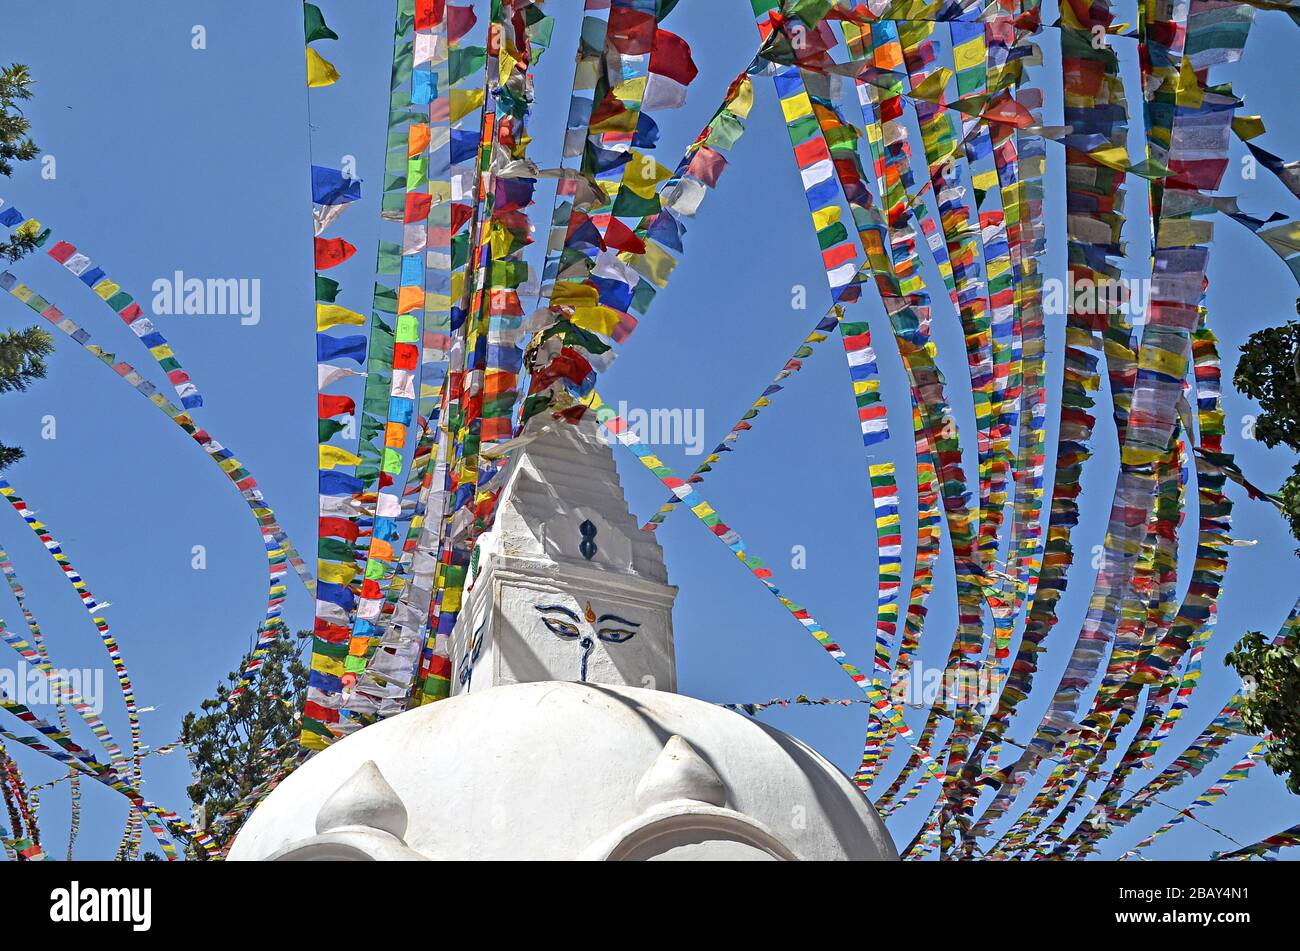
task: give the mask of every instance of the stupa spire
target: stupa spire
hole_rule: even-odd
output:
[[[453,695],[511,683],[560,680],[677,690],[671,612],[676,590],[668,582],[661,549],[654,535],[641,531],[627,504],[610,447],[592,419],[573,424],[536,419],[524,435],[525,442],[516,452],[492,529],[479,540],[463,606],[450,639]]]

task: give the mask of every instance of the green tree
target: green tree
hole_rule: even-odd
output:
[[[1252,334],[1241,348],[1242,355],[1234,375],[1234,384],[1240,392],[1258,403],[1262,411],[1254,422],[1254,436],[1270,448],[1283,445],[1300,454],[1300,322],[1290,321],[1284,326],[1265,329]],[[1278,495],[1294,536],[1300,540],[1300,462],[1297,462]]]
[[[1265,750],[1265,762],[1280,776],[1285,776],[1289,790],[1300,795],[1300,646],[1295,643],[1270,644],[1260,632],[1249,632],[1225,658],[1225,664],[1234,668],[1246,684],[1243,718],[1249,730],[1260,735],[1271,734]],[[1285,446],[1300,454],[1300,322],[1290,321],[1284,326],[1264,329],[1251,335],[1241,349],[1242,356],[1234,375],[1236,388],[1260,404],[1261,412],[1254,424],[1254,436],[1269,447]],[[1300,463],[1296,464],[1277,496],[1294,536],[1300,540]]]
[[[1290,321],[1284,326],[1265,329],[1252,334],[1241,348],[1242,355],[1234,376],[1234,384],[1242,394],[1260,404],[1261,412],[1254,425],[1254,436],[1270,448],[1283,444],[1300,453],[1300,322]]]
[[[0,332],[0,393],[26,389],[31,381],[45,377],[46,367],[44,357],[54,350],[54,341],[42,328],[29,327],[21,330],[9,329]],[[0,443],[0,471],[22,458],[22,449]]]
[[[31,161],[39,154],[39,149],[30,137],[30,122],[22,112],[22,103],[31,99],[33,82],[28,67],[20,64],[13,64],[0,71],[0,175],[11,176],[15,162]],[[35,247],[34,235],[18,234],[10,241],[0,241],[0,256],[12,262],[27,254]]]
[[[1251,732],[1260,735],[1271,734],[1265,749],[1265,761],[1277,775],[1285,777],[1288,789],[1300,796],[1300,646],[1291,641],[1275,645],[1267,642],[1261,633],[1253,631],[1247,634],[1225,658],[1225,665],[1233,667],[1243,679],[1245,699],[1242,708],[1243,721]]]
[[[293,769],[301,759],[299,713],[307,685],[308,671],[300,656],[311,634],[302,631],[295,637],[284,634],[271,643],[255,682],[232,701],[231,696],[241,677],[234,671],[217,688],[214,696],[202,702],[199,711],[185,715],[182,732],[195,774],[195,782],[186,790],[205,831],[224,849],[237,832],[247,813],[226,819],[226,814],[276,777]],[[190,857],[203,858],[202,852],[191,847]],[[244,670],[252,651],[242,659],[239,670]]]
[[[0,175],[11,176],[14,162],[28,161],[36,157],[38,149],[29,137],[30,123],[22,114],[21,103],[31,98],[32,79],[26,66],[15,64],[0,71]],[[25,389],[30,382],[45,375],[46,367],[43,358],[53,350],[53,339],[40,327],[30,327],[22,330],[7,330],[0,333],[0,393]],[[19,232],[11,241],[0,241],[0,258],[16,261],[35,247],[35,236]],[[22,449],[0,443],[0,471],[22,458]]]

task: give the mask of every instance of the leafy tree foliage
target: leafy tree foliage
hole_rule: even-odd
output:
[[[1260,735],[1271,734],[1265,750],[1265,761],[1276,774],[1286,777],[1287,786],[1292,793],[1300,794],[1300,645],[1293,643],[1269,644],[1260,632],[1249,632],[1225,658],[1225,664],[1231,666],[1242,676],[1246,695],[1242,710],[1245,724],[1252,732]]]
[[[1296,463],[1291,475],[1284,483],[1279,494],[1284,513],[1288,520],[1294,537],[1300,540],[1300,463]]]
[[[1241,348],[1242,355],[1234,376],[1235,387],[1244,395],[1259,403],[1262,411],[1254,426],[1254,436],[1270,448],[1283,444],[1300,453],[1300,322],[1290,321],[1285,326],[1270,328],[1254,333]]]
[[[42,328],[30,327],[20,330],[11,329],[0,332],[0,393],[26,389],[31,381],[44,377],[46,370],[44,357],[54,350],[54,341]],[[22,458],[23,453],[20,448],[8,446],[0,441],[0,471]]]
[[[0,71],[0,175],[11,176],[14,162],[29,161],[38,154],[38,149],[28,135],[30,123],[22,114],[20,104],[32,97],[32,82],[27,66],[15,64]],[[32,380],[43,377],[46,369],[43,357],[53,350],[53,340],[44,330],[37,327],[0,332],[0,393],[25,389]],[[0,241],[0,257],[15,262],[34,247],[34,236],[19,233],[10,241]],[[22,458],[22,449],[0,443],[0,471]]]
[[[1248,727],[1255,733],[1271,732],[1264,759],[1277,775],[1286,776],[1289,790],[1300,795],[1300,644],[1270,645],[1259,632],[1249,632],[1225,659],[1249,686],[1242,714]],[[1254,436],[1270,447],[1286,446],[1300,454],[1300,322],[1290,321],[1285,325],[1253,333],[1241,349],[1242,356],[1234,376],[1235,386],[1244,394],[1259,403],[1262,411],[1255,423]],[[1300,462],[1277,494],[1294,536],[1300,540]]]
[[[1269,447],[1284,445],[1300,454],[1300,322],[1290,321],[1285,326],[1270,328],[1254,333],[1241,348],[1242,356],[1234,376],[1234,383],[1239,391],[1259,403],[1262,411],[1254,425],[1254,436]],[[1283,512],[1295,537],[1300,540],[1300,461],[1279,491]]]
[[[231,672],[212,697],[202,702],[199,712],[188,713],[183,722],[183,735],[195,774],[195,781],[187,790],[198,821],[223,849],[237,832],[245,816],[226,817],[230,810],[286,769],[292,769],[300,757],[298,718],[309,674],[300,657],[309,632],[302,632],[295,637],[286,634],[273,641],[255,682],[234,700],[230,699],[241,678],[238,672]],[[201,850],[191,849],[191,857],[202,858]],[[242,659],[239,670],[243,670],[252,652]]]
[[[13,64],[0,71],[0,175],[11,176],[15,162],[31,161],[39,154],[39,149],[30,137],[30,123],[22,112],[21,103],[31,99],[33,82],[28,67],[20,64]],[[35,247],[32,235],[19,235],[10,241],[0,241],[0,256],[10,261],[16,261]]]

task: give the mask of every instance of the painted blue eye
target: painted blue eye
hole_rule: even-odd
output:
[[[609,643],[620,644],[629,640],[635,635],[635,631],[616,629],[602,629],[596,634],[600,639]]]
[[[579,636],[579,632],[575,625],[569,623],[558,619],[550,618],[543,618],[543,622],[551,632],[565,639],[575,639]]]

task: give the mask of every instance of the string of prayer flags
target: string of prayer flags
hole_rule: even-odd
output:
[[[120,793],[132,804],[134,812],[141,814],[165,851],[169,846],[164,826],[176,835],[191,841],[210,856],[219,854],[219,848],[210,836],[189,826],[174,813],[144,799],[135,784],[109,766],[98,762],[68,737],[0,690],[0,706],[55,744],[53,748],[35,738],[0,729],[0,737],[23,745],[91,778]]]
[[[924,203],[910,204],[906,192],[913,185],[907,127],[902,120],[901,81],[873,84],[863,73],[854,78],[882,207],[888,209],[883,227],[856,185],[856,176],[842,181],[879,289],[902,353],[923,340],[928,315],[924,282],[920,275],[915,236],[906,220],[910,213],[930,237],[928,244],[955,306],[958,301],[945,246],[935,237],[937,229]],[[932,441],[919,412],[914,385],[912,395],[917,464],[918,528],[915,562],[907,624],[896,662],[878,652],[879,672],[887,674],[891,688],[906,687],[926,600],[933,583],[932,567],[938,553],[936,494],[928,493],[934,477]],[[845,38],[851,53],[860,58],[868,48],[877,66],[893,66],[902,61],[902,47],[889,23],[867,32],[846,22]],[[853,780],[865,789],[870,786],[895,737],[881,722],[870,723],[862,760]],[[901,774],[882,799],[887,802],[927,753],[939,722],[937,709],[932,711]],[[829,142],[836,141],[838,150],[853,139],[840,133],[846,125],[830,103],[816,113]],[[916,383],[916,363],[904,360],[910,368],[909,379]],[[905,346],[903,333],[916,333]],[[837,168],[850,168],[842,161],[837,161]]]
[[[132,683],[118,644],[111,632],[107,621],[98,614],[104,610],[44,523],[37,519],[26,503],[7,480],[0,478],[0,493],[40,540],[74,589],[96,628],[114,669],[126,708],[130,730],[132,751],[130,777],[137,783],[139,778],[139,761],[142,754],[139,717]]]
[[[368,388],[373,381],[367,361],[371,342],[365,334],[346,333],[347,328],[365,327],[370,319],[350,306],[342,281],[320,273],[343,265],[356,255],[357,248],[342,236],[323,237],[347,207],[362,197],[362,182],[349,173],[312,164],[310,169],[313,221],[317,387],[317,421],[318,537],[312,659],[309,663],[308,686],[301,720],[303,744],[320,748],[322,738],[331,736],[329,727],[338,720],[341,666],[355,601],[353,581],[358,571],[353,547],[360,534],[362,484],[355,474],[362,457],[333,441],[355,437],[360,419],[354,398],[329,392],[335,384],[349,384],[360,376]],[[309,46],[315,39],[335,39],[318,7],[304,6],[308,43],[308,87],[317,88],[333,85],[339,78],[336,70]],[[393,76],[409,65],[409,23],[413,10],[410,3],[398,4],[398,24],[395,30]],[[350,363],[366,369],[352,370]]]
[[[1238,707],[1242,695],[1236,694],[1200,736],[1163,772],[1144,789],[1130,798],[1123,807],[1115,807],[1119,792],[1119,781],[1112,781],[1094,809],[1064,845],[1084,851],[1095,851],[1096,843],[1142,812],[1155,795],[1201,772],[1219,755],[1223,746],[1242,732]],[[1288,642],[1300,629],[1300,599],[1298,599],[1272,640],[1274,644]],[[1136,740],[1122,764],[1128,764],[1141,753],[1141,746]]]
[[[1087,154],[1099,140],[1122,147],[1127,133],[1123,119],[1126,107],[1117,58],[1110,48],[1095,49],[1090,32],[1094,25],[1108,26],[1113,17],[1105,4],[1082,15],[1072,8],[1063,10],[1060,37],[1065,75],[1066,121],[1088,119],[1087,132],[1066,136],[1066,193],[1069,284],[1114,281],[1120,274],[1111,260],[1119,253],[1118,239],[1121,218],[1117,210],[1125,174],[1092,161]],[[1108,326],[1109,308],[1081,313],[1072,308],[1068,314],[1061,422],[1058,435],[1057,464],[1042,561],[1034,597],[1030,600],[1021,644],[1006,683],[971,758],[977,762],[981,751],[1003,736],[1019,703],[1031,692],[1041,644],[1057,621],[1056,611],[1074,555],[1071,532],[1078,521],[1081,465],[1092,455],[1089,445],[1096,418],[1086,411],[1095,404],[1090,394],[1099,387],[1100,328]],[[997,793],[969,834],[972,841],[985,833],[994,820],[1006,813],[1023,785],[1027,770],[1043,752],[1037,748],[1028,750],[1010,767],[998,770],[990,779]]]
[[[1247,846],[1227,852],[1214,852],[1210,857],[1212,861],[1236,861],[1247,860],[1254,857],[1260,857],[1266,860],[1274,860],[1282,849],[1300,845],[1300,824],[1297,825]]]
[[[539,300],[551,292],[560,272],[562,252],[566,249],[572,219],[578,204],[579,190],[585,185],[588,192],[591,188],[590,182],[575,175],[566,175],[570,160],[584,156],[598,92],[603,96],[606,80],[603,69],[612,5],[606,0],[585,0],[570,102],[566,120],[565,135],[561,153],[560,178],[553,208],[542,276],[548,287],[542,290]]]
[[[462,339],[453,332],[464,323],[467,309],[462,297],[470,267],[468,248],[473,222],[469,202],[475,190],[464,185],[477,180],[473,167],[479,153],[459,146],[470,132],[472,112],[482,104],[482,89],[473,84],[474,77],[459,65],[467,56],[477,57],[476,49],[461,42],[474,18],[472,8],[447,7],[445,61],[433,51],[428,55],[438,88],[451,87],[452,106],[446,117],[431,107],[430,183],[436,195],[431,215],[426,304],[420,385],[420,413],[426,429],[414,453],[406,492],[418,492],[403,551],[404,585],[390,587],[388,599],[392,612],[385,635],[367,663],[366,674],[357,691],[374,694],[377,716],[384,717],[403,710],[416,689],[415,678],[425,662],[424,647],[429,642],[427,670],[419,688],[423,698],[440,699],[450,693],[444,641],[428,629],[432,620],[441,617],[440,605],[448,589],[440,584],[447,507],[455,458],[463,447],[451,416],[458,407],[452,396],[453,370],[463,367],[466,354]]]
[[[267,504],[256,480],[232,452],[195,424],[188,412],[173,405],[146,379],[128,363],[120,361],[94,344],[89,333],[61,313],[58,307],[16,279],[14,275],[7,271],[0,274],[0,287],[38,313],[46,320],[111,369],[162,412],[204,449],[208,456],[239,491],[258,525],[266,549],[270,573],[267,611],[259,630],[259,640],[272,635],[281,628],[280,616],[285,592],[283,577],[291,566],[309,590],[313,582],[300,555],[276,520],[274,512]],[[253,663],[260,667],[260,655],[254,651]]]
[[[51,688],[51,695],[56,698],[60,730],[67,733],[66,707],[71,706],[101,743],[113,764],[120,765],[126,762],[125,755],[111,733],[90,704],[71,687],[53,667],[43,641],[39,625],[26,605],[25,595],[6,553],[0,548],[0,565],[28,626],[31,637],[30,642],[16,633],[8,630],[0,617],[0,637],[34,669],[45,677]]]
[[[1121,858],[1135,857],[1158,838],[1177,825],[1194,818],[1193,814],[1200,809],[1212,805],[1228,793],[1230,786],[1248,777],[1251,771],[1257,764],[1263,749],[1263,742],[1255,744],[1242,759],[1235,764],[1217,781],[1190,804],[1123,854]]]
[[[1154,269],[1157,280],[1139,350],[1130,417],[1122,438],[1121,471],[1088,624],[1101,631],[1118,620],[1117,608],[1134,588],[1140,568],[1134,532],[1148,521],[1156,495],[1154,473],[1143,466],[1159,460],[1175,426],[1192,340],[1203,299],[1209,230],[1192,231],[1170,238],[1164,226],[1166,214],[1176,221],[1187,203],[1180,201],[1180,192],[1216,189],[1226,167],[1228,139],[1235,99],[1203,88],[1205,68],[1237,57],[1232,44],[1244,41],[1244,31],[1207,39],[1216,19],[1206,15],[1207,5],[1193,2],[1187,10],[1186,51],[1165,48],[1166,34],[1151,32],[1144,40],[1155,52],[1148,61],[1154,74],[1170,77],[1153,93],[1155,102],[1175,103],[1175,109],[1159,111],[1147,131],[1154,155],[1172,171],[1155,218]],[[1211,615],[1222,571],[1226,570],[1226,510],[1219,504],[1208,524],[1202,507],[1201,552],[1210,554],[1205,586],[1194,586],[1174,622],[1130,680],[1135,686],[1154,681],[1171,669],[1189,647],[1198,627]],[[1210,480],[1202,489],[1216,494],[1223,482]],[[1125,703],[1127,695],[1112,691],[1111,706]],[[1103,693],[1093,703],[1109,716]],[[1121,769],[1111,781],[1110,796],[1116,795]],[[1183,34],[1173,33],[1175,45]],[[1105,807],[1106,792],[1098,806]]]
[[[40,830],[36,818],[38,802],[34,800],[26,786],[21,771],[0,743],[0,792],[4,800],[14,837],[3,840],[12,860],[38,861],[46,858],[40,843]]]
[[[439,91],[450,87],[450,110],[438,106],[435,94],[416,98],[432,100],[430,111],[419,120],[428,122],[439,147],[428,152],[431,200],[429,243],[438,245],[427,254],[425,323],[420,389],[421,414],[429,423],[415,450],[407,489],[417,484],[419,493],[403,548],[425,541],[434,553],[448,550],[448,500],[474,501],[461,489],[478,483],[472,434],[478,412],[472,401],[467,406],[466,375],[483,356],[476,343],[481,324],[471,312],[485,238],[478,224],[489,195],[485,164],[496,125],[497,99],[485,96],[485,88],[501,83],[501,57],[490,56],[502,39],[495,21],[488,26],[488,49],[460,43],[475,19],[472,8],[448,7],[444,23],[433,10],[418,23],[421,30],[446,29],[446,64],[436,54],[436,43],[424,43],[426,66]],[[458,588],[439,584],[444,560],[423,558],[417,549],[397,566],[410,574],[389,586],[383,611],[390,613],[387,632],[367,661],[365,677],[358,693],[379,717],[403,710],[415,669],[433,667],[436,673],[420,675],[433,699],[440,699],[448,692],[440,688],[437,634],[425,632],[431,618],[452,624],[456,613],[439,610],[437,604],[457,605]],[[468,550],[453,546],[451,570],[468,561]],[[545,28],[544,17],[524,27],[531,43],[535,27]],[[427,520],[431,512],[437,516],[426,533]],[[472,74],[477,67],[486,70],[482,78]],[[412,164],[408,174],[420,171]]]
[[[752,429],[753,422],[765,408],[771,405],[772,398],[785,389],[786,380],[803,368],[805,360],[812,355],[814,346],[824,341],[843,315],[843,308],[837,304],[822,318],[794,352],[784,363],[782,368],[722,440],[687,479],[690,484],[701,484],[706,474],[720,461],[724,453],[732,452],[742,433]],[[643,531],[654,532],[677,507],[680,501],[675,495],[670,497],[642,527]]]
[[[69,242],[59,240],[47,252],[49,257],[61,264],[113,310],[132,331],[166,374],[185,409],[195,409],[203,405],[202,397],[197,387],[182,367],[167,341],[135,299],[127,293],[85,254]],[[0,223],[12,227],[11,222],[22,216],[11,207],[0,213]],[[48,242],[51,232],[46,228],[39,244],[43,245]],[[38,312],[44,308],[34,307]]]
[[[905,354],[904,361],[914,391],[922,385],[919,372],[924,353],[910,349],[915,345],[907,337],[924,328],[923,320],[911,323],[908,312],[915,305],[924,306],[923,298],[917,297],[915,301],[905,299],[894,260],[884,255],[882,232],[888,230],[879,213],[872,213],[868,197],[861,186],[861,175],[854,164],[836,161],[834,169],[845,197],[855,209],[855,223],[864,249],[875,267],[877,286],[883,297],[900,297],[898,307],[885,306],[901,350]],[[950,663],[958,680],[971,676],[965,659],[974,648],[978,627],[978,613],[973,602],[980,589],[971,570],[978,568],[973,559],[965,554],[970,527],[969,516],[960,514],[966,507],[963,477],[954,457],[950,457],[945,469],[945,495],[953,500],[948,506],[958,572],[959,601],[966,606],[958,610],[962,633],[955,644]],[[844,122],[827,98],[822,97],[823,107],[815,109],[813,113],[826,142],[843,142]],[[944,422],[937,424],[927,419],[927,425],[947,431],[952,428],[942,393],[942,379],[940,375],[934,382],[925,382],[927,390],[937,390],[937,400],[926,399],[924,405]],[[873,736],[868,739],[864,753],[863,779],[869,779],[876,754],[877,739]],[[890,236],[888,244],[904,260],[911,253],[907,238]],[[920,762],[924,745],[918,741],[915,762]],[[919,283],[912,279],[913,294],[921,290]],[[958,744],[958,755],[964,749]]]
[[[531,66],[545,44],[534,48],[534,41],[549,33],[546,18],[531,0],[511,0],[496,10],[490,28],[484,81],[495,93],[485,105],[472,179],[480,216],[476,247],[468,254],[457,309],[454,303],[449,327],[464,327],[465,347],[448,367],[445,386],[448,421],[456,426],[454,437],[448,432],[450,454],[444,479],[446,530],[439,535],[444,567],[433,583],[440,589],[436,627],[428,632],[420,660],[420,702],[430,702],[447,696],[446,659],[440,649],[455,622],[475,538],[491,524],[503,471],[482,449],[511,437],[519,374],[523,368],[521,290],[531,283],[531,271],[523,254],[532,241],[530,212],[537,181],[526,149],[533,94]],[[455,519],[457,509],[467,517]]]
[[[125,754],[92,705],[79,695],[53,666],[38,622],[26,604],[26,593],[6,552],[0,547],[0,570],[3,574],[29,630],[30,642],[5,627],[4,620],[0,617],[0,637],[34,668],[45,676],[56,702],[56,711],[60,732],[68,733],[67,706],[71,706],[99,741],[115,767],[122,768],[126,763]],[[80,775],[71,771],[64,779],[70,780],[70,795],[71,815],[67,855],[70,862],[80,825]],[[39,787],[33,787],[30,793],[34,800]]]
[[[696,215],[707,189],[715,187],[726,162],[724,154],[740,137],[752,100],[752,87],[745,73],[733,79],[723,103],[674,169],[664,168],[649,153],[657,145],[658,131],[649,109],[680,106],[676,86],[685,87],[696,74],[687,43],[658,25],[673,7],[656,7],[652,13],[631,0],[611,0],[607,23],[591,5],[584,20],[593,38],[603,35],[605,62],[612,64],[608,75],[598,76],[588,108],[580,60],[565,152],[574,156],[582,116],[588,117],[580,175],[560,180],[541,297],[548,302],[531,354],[532,379],[520,423],[545,410],[581,412],[576,406],[614,359],[614,345],[626,340],[675,269],[685,227],[680,219]],[[562,246],[556,232],[566,227]],[[599,63],[590,53],[585,62]]]
[[[847,128],[826,96],[810,97],[798,68],[790,67],[776,72],[775,79],[795,157],[801,169],[805,191],[820,245],[826,249],[829,228],[837,225],[846,240],[849,234],[839,223],[838,195],[841,187],[852,206],[862,202],[866,192],[853,138],[839,133]],[[901,586],[901,540],[897,510],[897,485],[892,464],[871,467],[872,491],[879,539],[878,574],[878,601],[875,670],[877,682],[888,685],[894,638],[897,632],[898,593]],[[888,439],[887,417],[879,396],[879,378],[867,323],[841,321],[838,326],[849,365],[865,446],[869,448]],[[859,296],[857,265],[847,264],[852,276],[843,279],[841,260],[854,261],[855,251],[850,239],[844,246],[846,253],[824,251],[823,258],[834,299],[853,300]],[[874,724],[856,780],[869,785],[878,756],[880,724]],[[826,157],[825,178],[815,166],[822,154]],[[760,31],[771,20],[760,20]]]

